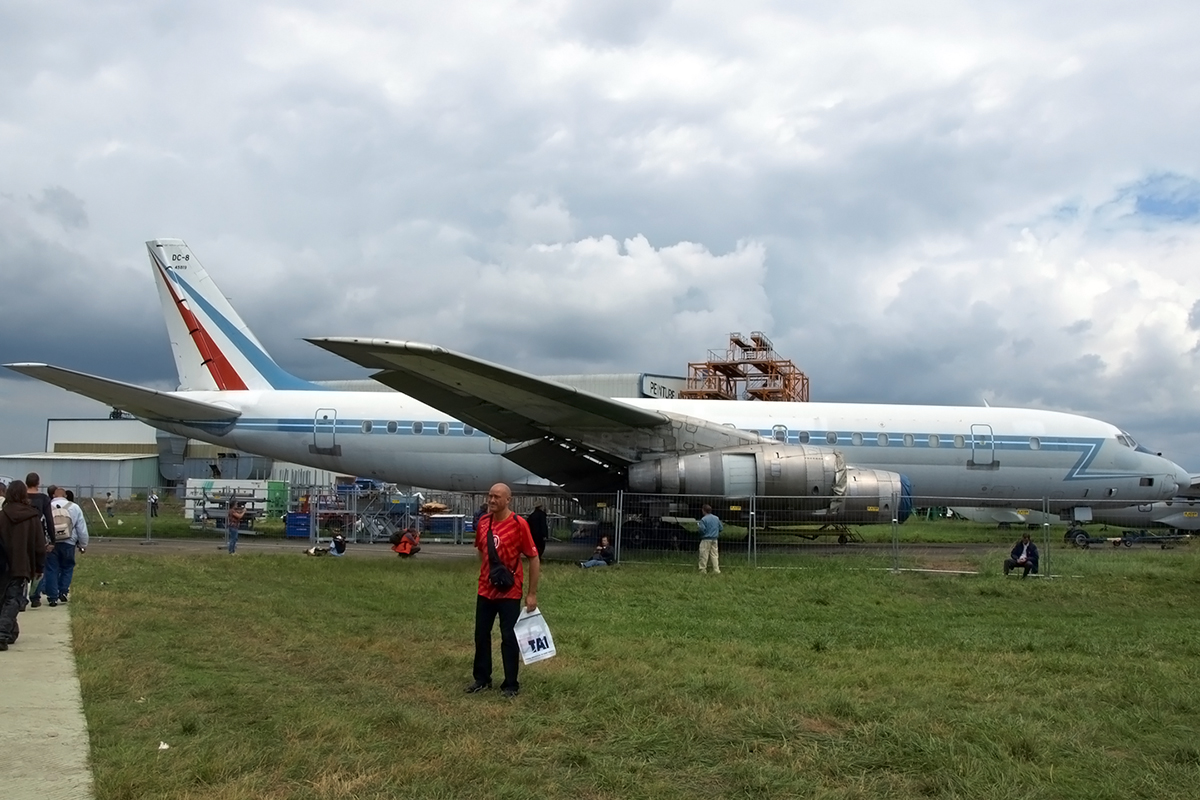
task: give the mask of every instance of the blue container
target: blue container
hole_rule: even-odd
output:
[[[297,512],[293,512],[286,515],[285,524],[285,536],[289,538],[310,538],[311,523],[309,514]]]

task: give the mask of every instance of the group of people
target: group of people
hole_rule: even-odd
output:
[[[29,473],[24,481],[14,480],[6,485],[0,483],[3,499],[0,503],[0,651],[8,649],[19,637],[18,615],[28,607],[39,608],[44,594],[48,606],[54,607],[68,602],[77,554],[85,551],[88,544],[88,531],[82,510],[74,502],[73,491],[53,486],[42,492],[40,477],[37,473]]]

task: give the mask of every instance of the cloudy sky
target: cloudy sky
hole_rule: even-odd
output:
[[[281,365],[307,378],[348,377],[359,371],[299,340],[305,336],[361,334],[430,341],[536,372],[641,371],[680,374],[733,331],[763,330],[811,376],[813,400],[1037,406],[1084,413],[1121,425],[1145,444],[1200,472],[1200,46],[1200,7],[1193,2],[908,2],[709,2],[567,0],[507,2],[44,2],[0,1],[0,361],[38,360],[168,389],[176,378],[143,241],[158,236],[184,238]],[[0,375],[0,453],[41,449],[46,417],[104,414],[99,405],[11,374]]]

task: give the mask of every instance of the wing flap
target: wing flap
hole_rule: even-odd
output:
[[[605,492],[619,490],[624,485],[618,469],[613,465],[603,463],[597,456],[567,442],[544,439],[521,445],[505,452],[505,458],[532,472],[553,482],[572,492]]]
[[[649,429],[669,423],[668,417],[552,381],[429,344],[381,339],[320,338],[307,341],[363,366],[381,371],[372,377],[408,395],[462,419],[497,438],[512,443],[537,438],[554,431],[587,431],[595,433],[626,433],[633,429]]]
[[[3,365],[12,370],[144,418],[179,421],[229,421],[239,417],[241,412],[221,406],[178,396],[173,394],[41,363],[13,363]]]

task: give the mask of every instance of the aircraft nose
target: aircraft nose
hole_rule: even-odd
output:
[[[1168,493],[1168,498],[1177,496],[1186,492],[1191,485],[1191,477],[1189,472],[1177,464],[1159,456],[1156,456],[1167,466],[1163,489],[1164,493]]]
[[[1172,479],[1177,483],[1175,495],[1188,494],[1192,483],[1192,476],[1188,471],[1179,465],[1171,462],[1173,469]]]

